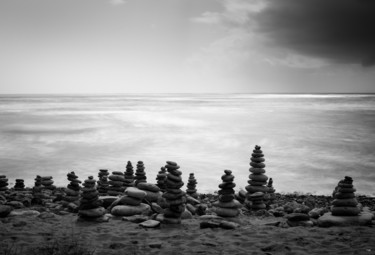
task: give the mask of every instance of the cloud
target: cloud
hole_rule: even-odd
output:
[[[253,34],[253,41],[257,40],[258,48],[254,48],[254,43],[249,43],[248,51],[269,49],[265,54],[265,60],[270,63],[298,67],[298,62],[305,67],[318,67],[328,63],[353,64],[360,64],[366,67],[375,65],[375,1],[368,0],[252,0],[222,0],[224,11],[220,13],[205,13],[193,21],[205,23],[225,25],[230,29],[242,30],[244,35]],[[310,57],[313,61],[305,61]]]
[[[303,55],[323,58],[335,63],[360,64],[364,66],[370,66],[375,65],[375,1],[365,0],[285,0],[281,1],[275,0],[266,0],[266,6],[259,13],[249,13],[252,24],[247,24],[251,29],[264,37],[267,43],[275,47],[282,47]]]
[[[124,0],[110,0],[110,3],[113,5],[121,5],[126,3],[128,1]]]

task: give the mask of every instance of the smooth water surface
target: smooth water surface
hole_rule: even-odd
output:
[[[138,160],[144,160],[148,182],[154,182],[157,173],[166,160],[176,161],[180,165],[186,184],[189,173],[194,172],[197,179],[199,192],[211,192],[218,189],[224,169],[232,169],[237,190],[247,185],[250,157],[255,144],[261,145],[266,159],[266,175],[274,179],[274,186],[278,192],[308,192],[316,194],[331,194],[338,181],[346,175],[352,176],[358,194],[375,195],[375,95],[291,95],[209,94],[151,94],[147,95],[114,95],[18,96],[0,95],[0,174],[6,174],[13,187],[15,178],[24,178],[27,186],[32,187],[36,175],[53,175],[56,186],[67,186],[66,174],[70,171],[75,171],[82,181],[90,175],[96,176],[100,168],[124,171],[128,159],[135,165]]]

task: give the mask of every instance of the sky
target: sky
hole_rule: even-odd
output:
[[[0,94],[50,93],[375,93],[375,1],[370,0],[129,0],[0,0]]]

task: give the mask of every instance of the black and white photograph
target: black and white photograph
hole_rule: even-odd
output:
[[[43,255],[244,254],[274,255],[279,254],[344,254],[375,255],[375,0],[0,0],[0,255]]]

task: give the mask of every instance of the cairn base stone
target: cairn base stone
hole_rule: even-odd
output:
[[[342,226],[362,226],[371,225],[374,214],[365,211],[356,216],[335,216],[330,212],[326,213],[318,219],[318,226],[321,227]]]

